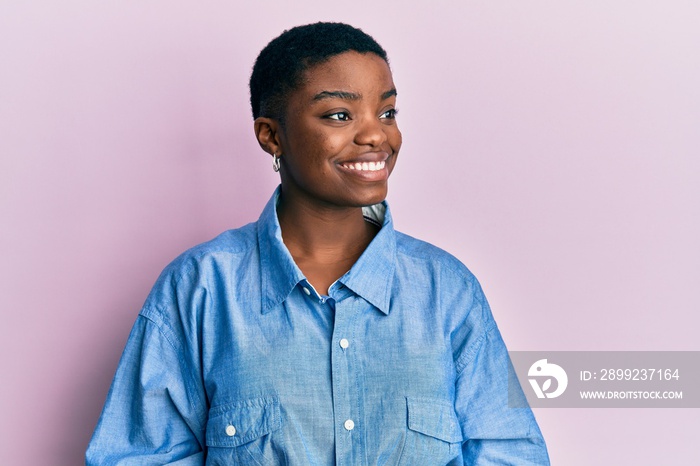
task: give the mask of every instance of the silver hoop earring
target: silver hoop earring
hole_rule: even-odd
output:
[[[280,158],[278,155],[274,154],[273,155],[273,169],[275,172],[279,172],[280,168]]]

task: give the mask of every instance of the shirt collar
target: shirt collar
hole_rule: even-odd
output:
[[[382,203],[363,208],[363,215],[375,221],[381,223],[382,227],[352,268],[337,281],[366,300],[385,314],[389,313],[390,299],[395,267],[396,245],[395,233],[388,204],[384,200]],[[263,210],[257,222],[258,245],[260,254],[261,278],[261,308],[263,314],[269,312],[285,300],[297,284],[306,279],[283,242],[276,207],[280,191],[279,186]]]

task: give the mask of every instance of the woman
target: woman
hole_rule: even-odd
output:
[[[144,305],[130,337],[87,454],[87,464],[155,464],[346,465],[549,464],[544,441],[529,408],[508,408],[509,357],[477,280],[457,259],[430,245],[394,231],[386,201],[387,180],[396,163],[402,139],[395,118],[396,91],[385,52],[370,36],[345,24],[319,23],[290,29],[267,45],[258,57],[250,81],[255,133],[262,148],[271,155],[282,182],[256,223],[226,233],[183,254],[165,269]],[[523,396],[519,387],[510,387],[511,396]]]

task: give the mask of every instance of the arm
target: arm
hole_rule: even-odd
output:
[[[200,465],[204,462],[204,424],[206,420],[206,406],[200,399],[194,370],[166,327],[157,324],[156,313],[147,318],[142,311],[134,326],[121,359],[101,416],[86,453],[86,465],[161,465],[165,464]]]
[[[550,465],[544,440],[530,408],[509,407],[509,393],[522,406],[527,404],[519,384],[509,386],[509,375],[513,370],[507,350],[478,283],[473,282],[471,308],[461,330],[461,339],[456,361],[457,371],[455,408],[465,440],[462,446],[464,465]],[[513,374],[513,380],[518,381]]]

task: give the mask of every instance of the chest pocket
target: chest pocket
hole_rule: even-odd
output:
[[[436,399],[407,397],[407,433],[405,447],[399,465],[447,464],[461,455],[461,444],[463,438],[454,408],[451,403]]]
[[[276,438],[274,432],[282,428],[282,421],[278,397],[262,397],[228,404],[215,407],[210,410],[206,431],[207,457],[206,465],[271,465],[284,464],[283,449],[280,443],[282,438]]]

